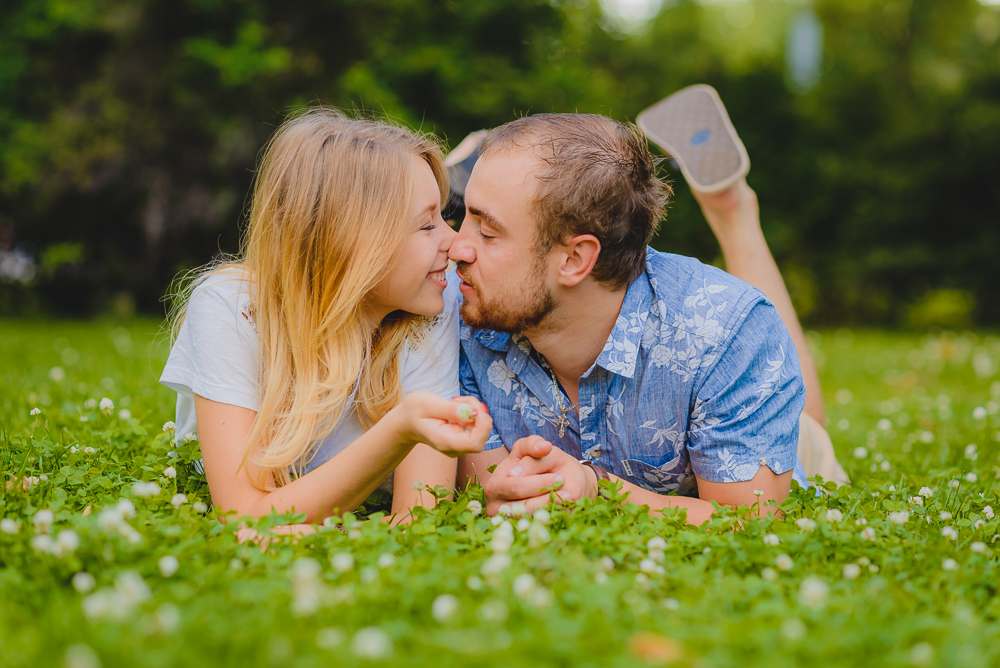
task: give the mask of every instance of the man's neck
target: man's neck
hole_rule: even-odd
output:
[[[537,329],[524,332],[534,349],[543,356],[575,403],[577,399],[577,384],[579,379],[594,363],[601,353],[613,329],[625,298],[626,288],[615,291],[608,291],[594,281],[588,281],[586,285],[581,284],[561,295],[558,309]]]

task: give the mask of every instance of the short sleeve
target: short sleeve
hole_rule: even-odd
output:
[[[179,393],[181,399],[192,401],[195,394],[217,402],[229,404],[257,411],[259,407],[257,361],[257,339],[254,327],[248,284],[237,275],[212,275],[193,292],[188,304],[184,320],[159,381]]]
[[[759,300],[750,306],[743,317],[735,322],[729,337],[722,345],[696,393],[688,431],[688,445],[692,469],[698,477],[711,482],[742,482],[752,479],[763,464],[779,475],[796,467],[799,420],[805,401],[805,391],[796,350],[789,334],[773,306],[767,301]]]
[[[470,360],[466,352],[463,347],[460,357],[460,372],[461,394],[464,396],[471,396],[483,401],[483,398],[474,374]],[[484,446],[484,451],[492,450],[504,446],[496,427],[496,421],[500,419],[499,412],[495,406],[491,413],[494,423],[491,433]]]
[[[458,313],[459,293],[457,283],[450,280],[444,294],[445,307],[435,320],[430,331],[421,341],[407,344],[401,360],[401,382],[404,394],[419,391],[429,392],[438,396],[449,399],[459,394],[458,368],[459,364],[459,329],[460,323]]]

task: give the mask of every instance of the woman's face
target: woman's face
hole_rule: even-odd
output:
[[[446,286],[445,275],[448,265],[448,251],[456,233],[446,224],[441,215],[439,186],[429,165],[421,156],[415,156],[416,183],[411,222],[412,230],[404,246],[398,262],[375,291],[372,305],[379,321],[393,311],[401,310],[420,315],[433,316],[441,312],[444,306],[442,294]]]

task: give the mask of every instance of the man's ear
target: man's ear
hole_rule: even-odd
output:
[[[600,242],[594,235],[584,234],[571,237],[561,244],[561,261],[558,281],[559,285],[566,287],[572,287],[579,284],[591,273],[599,255],[601,248]]]

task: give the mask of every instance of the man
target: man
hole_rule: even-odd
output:
[[[796,348],[774,305],[748,283],[692,259],[647,249],[670,191],[658,178],[644,138],[633,128],[596,115],[548,114],[522,118],[489,132],[465,190],[466,218],[450,252],[461,279],[463,328],[461,374],[464,393],[479,396],[493,415],[495,431],[483,452],[463,459],[459,477],[478,475],[486,489],[488,513],[496,513],[502,504],[523,502],[529,510],[548,503],[548,489],[557,487],[563,500],[597,495],[599,479],[620,480],[631,501],[655,508],[684,507],[688,521],[700,525],[713,511],[712,503],[777,505],[788,493],[792,477],[805,484],[805,473],[797,457],[800,416],[806,399]],[[730,228],[720,240],[725,251],[747,244],[750,254],[759,253],[753,233],[756,199],[742,178],[728,191],[699,199],[715,232]],[[774,266],[782,297],[788,296]]]

